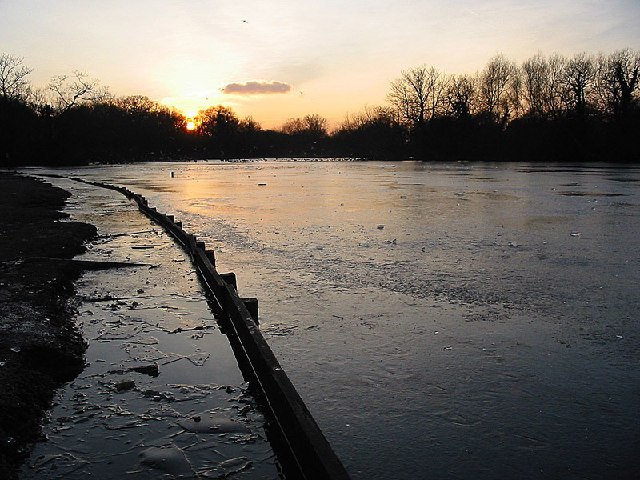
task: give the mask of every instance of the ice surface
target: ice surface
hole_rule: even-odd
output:
[[[78,323],[89,346],[86,354],[87,366],[77,379],[61,391],[45,429],[48,441],[37,444],[20,478],[54,479],[117,478],[147,479],[166,478],[214,478],[241,470],[244,478],[279,478],[275,457],[265,434],[264,421],[247,389],[227,338],[220,331],[189,261],[175,243],[119,193],[61,180],[59,185],[75,194],[71,199],[74,219],[94,223],[101,234],[81,259],[97,261],[116,260],[143,265],[116,269],[86,272],[78,282]],[[220,464],[240,457],[245,460],[232,468]],[[134,248],[142,245],[154,248]]]
[[[601,478],[629,476],[639,468],[640,398],[640,298],[637,287],[640,282],[640,200],[638,168],[601,165],[571,166],[508,164],[265,162],[225,164],[217,162],[152,164],[83,168],[71,172],[82,177],[124,185],[146,196],[159,210],[176,215],[189,230],[215,249],[219,270],[236,272],[241,294],[259,298],[261,327],[275,353],[353,478]],[[125,301],[115,307],[130,326],[157,335],[156,321]],[[130,349],[148,360],[186,364],[182,351],[163,359],[152,344]],[[160,311],[168,329],[179,326],[181,318],[169,309]]]

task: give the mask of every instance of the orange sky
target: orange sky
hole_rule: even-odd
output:
[[[142,94],[187,111],[220,104],[233,108],[240,117],[251,115],[266,128],[279,126],[287,119],[315,112],[329,119],[332,125],[367,106],[384,104],[389,82],[398,76],[401,70],[425,63],[448,73],[472,73],[481,68],[488,59],[499,52],[518,62],[538,52],[571,55],[581,51],[608,52],[627,47],[640,50],[640,3],[636,0],[583,1],[463,0],[431,0],[269,1],[215,2],[208,0],[111,0],[105,3],[91,0],[5,0],[0,2],[0,51],[24,57],[24,63],[35,69],[30,78],[35,85],[45,86],[50,77],[77,69],[101,80],[116,95]]]

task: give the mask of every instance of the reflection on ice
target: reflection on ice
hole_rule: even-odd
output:
[[[165,446],[161,447],[150,447],[140,453],[140,461],[143,465],[160,470],[175,477],[193,478],[195,475],[191,465],[183,451],[175,446]]]
[[[203,412],[205,413],[194,415],[185,419],[178,420],[178,425],[190,432],[197,433],[212,434],[235,433],[248,433],[249,429],[241,423],[230,418],[211,412]]]
[[[636,248],[640,232],[638,167],[496,164],[261,162],[257,164],[201,162],[85,168],[72,173],[87,178],[125,185],[145,195],[158,209],[175,214],[188,229],[216,249],[218,268],[238,273],[241,292],[260,298],[262,327],[275,353],[353,478],[415,478],[417,471],[444,478],[593,478],[632,477],[640,468],[637,452],[638,412],[639,357],[640,261]],[[116,313],[138,317],[144,333],[159,338],[161,352],[182,355],[189,353],[169,345],[165,329],[192,328],[193,323],[169,310],[153,309],[154,315],[143,315],[146,299],[132,311],[118,304]],[[144,285],[145,291],[162,292],[168,284]],[[177,369],[194,366],[184,359],[167,365]],[[179,396],[177,389],[139,387]],[[128,303],[127,296],[114,287],[110,294]],[[214,357],[198,368],[211,368],[218,362]],[[188,307],[188,302],[172,301],[167,306]],[[184,294],[193,283],[184,277]],[[205,405],[188,413],[210,411]]]

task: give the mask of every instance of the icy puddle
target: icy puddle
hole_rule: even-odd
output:
[[[56,184],[73,193],[68,209],[74,219],[95,224],[100,235],[80,259],[95,261],[121,261],[142,265],[104,271],[87,272],[77,284],[78,312],[77,321],[89,346],[86,353],[87,367],[79,377],[60,392],[45,428],[46,440],[37,445],[21,473],[21,479],[48,479],[121,478],[144,479],[175,478],[280,478],[275,457],[264,431],[264,420],[248,391],[227,338],[220,330],[210,310],[188,258],[162,231],[119,194],[66,180],[55,180]]]

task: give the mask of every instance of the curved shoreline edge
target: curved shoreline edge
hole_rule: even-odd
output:
[[[183,230],[181,222],[175,220],[174,216],[158,212],[155,207],[150,207],[146,198],[124,187],[72,177],[70,180],[116,191],[136,202],[140,211],[163,228],[189,255],[202,283],[212,308],[220,318],[244,376],[251,382],[252,391],[264,408],[267,419],[266,430],[287,478],[318,479],[350,479],[349,475],[328,442],[270,348],[258,327],[258,301],[254,298],[241,298],[238,294],[234,273],[221,274],[216,271],[214,250],[206,250],[205,244]]]

